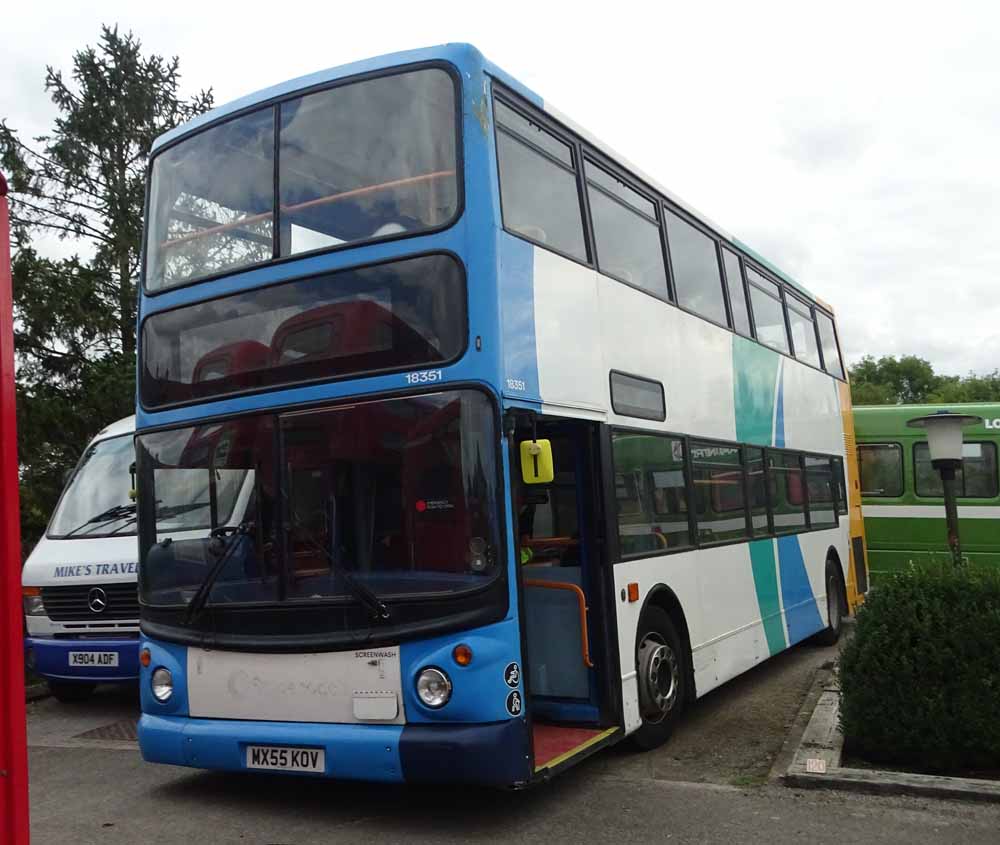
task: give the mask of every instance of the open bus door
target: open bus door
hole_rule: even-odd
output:
[[[21,569],[17,455],[11,274],[7,183],[0,173],[0,521],[0,669],[0,841],[14,845],[25,845],[29,840],[23,637],[23,624],[20,583]]]
[[[529,700],[535,779],[545,779],[620,738],[623,731],[613,582],[603,520],[599,425],[579,420],[538,418],[515,430],[513,459],[515,512],[520,577],[524,654],[524,686]],[[553,460],[552,479],[544,483],[528,483],[523,476],[519,458],[521,441],[548,441]]]

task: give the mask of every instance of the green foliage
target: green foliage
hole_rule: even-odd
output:
[[[44,86],[59,111],[50,132],[26,144],[6,122],[0,122],[0,165],[10,178],[12,235],[14,244],[13,278],[23,545],[26,554],[40,535],[59,494],[66,470],[73,466],[86,440],[108,423],[133,411],[136,299],[144,194],[144,173],[150,147],[155,137],[212,106],[211,91],[203,91],[188,101],[179,98],[179,60],[142,55],[141,44],[131,35],[103,26],[99,45],[75,53],[70,78],[49,66]],[[56,260],[43,255],[33,241],[40,233],[72,242],[76,255]]]
[[[857,405],[941,403],[988,402],[1000,402],[1000,371],[995,370],[988,375],[947,376],[936,374],[928,361],[913,355],[900,357],[884,356],[877,360],[871,356],[866,356],[850,369],[852,404]]]
[[[858,615],[856,634],[844,647],[840,661],[841,723],[848,750],[876,763],[908,765],[933,772],[1000,768],[1000,574],[997,570],[933,565],[911,570],[880,582]]]

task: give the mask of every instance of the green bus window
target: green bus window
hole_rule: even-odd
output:
[[[741,539],[748,536],[746,519],[743,471],[740,450],[738,446],[691,440],[690,447],[695,510],[699,544],[703,544]]]
[[[707,235],[672,212],[667,211],[665,217],[676,298],[679,305],[720,325],[727,325],[725,304],[715,241]]]
[[[747,266],[747,278],[750,283],[749,290],[757,339],[768,346],[781,352],[788,354],[790,350],[784,317],[784,310],[782,305],[778,286]]]
[[[963,495],[968,498],[995,498],[998,493],[997,460],[996,445],[992,443],[964,443],[963,448],[963,464],[962,469],[964,478]]]
[[[844,379],[844,369],[840,358],[835,328],[833,320],[823,312],[817,311],[816,315],[823,357],[824,367],[827,372],[840,379]]]
[[[800,461],[800,454],[795,452],[771,451],[769,455],[769,469],[774,483],[771,492],[771,507],[773,515],[774,533],[779,534],[794,533],[806,529],[806,516],[804,504],[802,471]]]
[[[899,444],[859,444],[857,448],[862,497],[900,497],[903,493],[903,480],[902,449]],[[940,493],[919,494],[921,485],[918,478],[918,495],[940,495]]]
[[[750,337],[751,333],[748,308],[741,270],[738,256],[733,252],[723,247],[723,261],[730,300],[733,323],[733,328],[740,334]]]
[[[833,466],[831,459],[827,457],[807,456],[805,458],[806,482],[808,494],[810,525],[813,528],[831,527],[837,525],[837,515],[835,499],[835,486]]]
[[[667,282],[660,231],[653,203],[587,160],[585,167],[589,203],[593,221],[597,263],[602,272],[665,299],[667,295]]]
[[[691,545],[688,517],[688,498],[684,466],[684,444],[681,438],[625,432],[613,432],[612,446],[615,475],[619,542],[622,557],[651,555]]]
[[[494,108],[497,126],[496,138],[503,220],[505,227],[513,233],[553,249],[577,260],[588,261],[573,153],[572,148],[499,101],[495,101]]]
[[[996,444],[990,443],[963,443],[963,457],[962,464],[956,472],[956,482],[957,496],[963,498],[995,498],[998,493],[997,462]],[[929,456],[927,443],[923,442],[914,445],[915,492],[919,497],[943,497],[943,490],[939,473],[932,465]]]

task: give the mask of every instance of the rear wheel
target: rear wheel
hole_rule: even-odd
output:
[[[59,701],[65,703],[78,703],[87,700],[92,694],[96,687],[96,683],[88,682],[71,682],[48,680],[48,686],[53,696]]]
[[[681,715],[687,691],[686,664],[680,638],[668,614],[659,607],[648,607],[642,614],[636,646],[636,663],[640,713],[643,725],[630,737],[633,746],[641,750],[650,750],[663,744],[671,735]]]
[[[826,567],[826,574],[825,578],[827,598],[828,620],[828,627],[819,633],[816,637],[816,641],[822,645],[833,645],[837,643],[840,637],[842,629],[842,619],[846,609],[843,602],[843,588],[839,568],[836,562],[828,559]]]

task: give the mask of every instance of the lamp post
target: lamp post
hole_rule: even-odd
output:
[[[962,429],[982,422],[982,418],[974,415],[959,414],[944,410],[909,420],[907,426],[926,430],[931,464],[941,475],[945,507],[948,543],[952,556],[953,564],[957,567],[962,565],[955,488],[955,473],[962,463]]]

